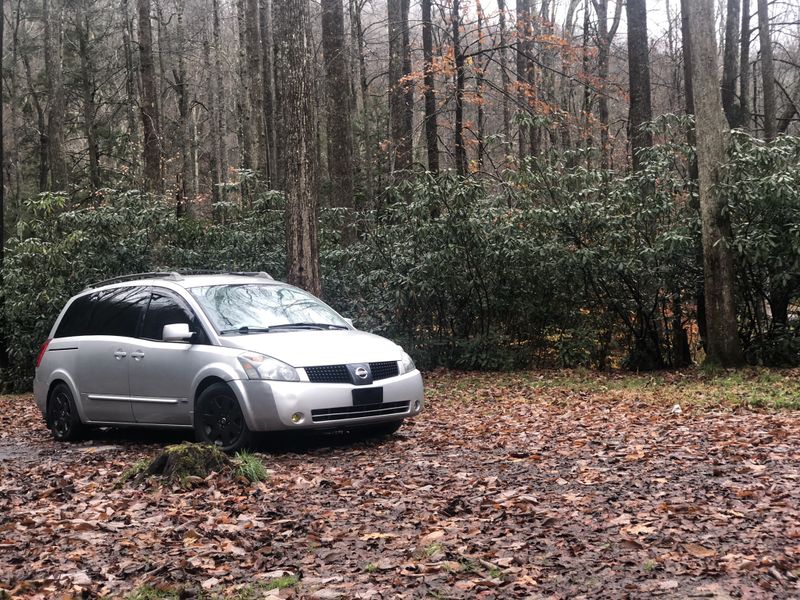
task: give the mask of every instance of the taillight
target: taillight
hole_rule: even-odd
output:
[[[47,339],[42,345],[40,349],[36,358],[35,367],[39,368],[40,364],[47,349],[52,339]]]

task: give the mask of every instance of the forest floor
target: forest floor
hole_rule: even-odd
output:
[[[122,472],[181,435],[105,430],[78,444],[53,443],[29,395],[0,397],[0,597],[239,598],[534,598],[623,597],[786,598],[800,596],[800,371],[753,370],[713,374],[691,371],[650,375],[604,375],[570,371],[538,371],[503,374],[437,372],[426,375],[427,410],[393,437],[373,440],[339,435],[262,441],[256,452],[270,470],[269,480],[255,484],[215,475],[186,489],[150,482],[118,484]]]

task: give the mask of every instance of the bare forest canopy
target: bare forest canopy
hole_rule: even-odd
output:
[[[30,283],[13,269],[49,268],[50,286],[40,319],[21,328],[39,331],[79,278],[142,267],[219,265],[265,267],[356,312],[380,315],[435,364],[503,367],[483,358],[497,348],[526,346],[525,359],[606,366],[615,354],[637,367],[687,364],[701,349],[728,365],[775,355],[774,325],[792,328],[800,282],[796,247],[798,203],[795,171],[800,110],[800,0],[297,0],[6,0],[3,4],[2,138],[6,285]],[[540,319],[518,294],[547,287],[563,289],[572,312]],[[143,244],[120,258],[111,240],[100,264],[86,247],[111,232]],[[510,276],[508,298],[496,298],[491,278],[513,261],[526,261]],[[462,280],[434,280],[451,261],[460,264]],[[732,162],[723,185],[717,169],[727,150]],[[406,264],[402,235],[419,237]],[[541,302],[564,308],[555,290]],[[48,259],[57,244],[71,259]],[[730,196],[707,196],[713,182]],[[35,343],[19,342],[20,362]],[[798,347],[795,328],[789,340],[791,357]],[[358,268],[362,279],[349,281],[346,271]],[[763,198],[777,198],[780,206],[767,209]],[[559,268],[562,281],[547,280]]]

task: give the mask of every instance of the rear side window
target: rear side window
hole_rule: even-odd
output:
[[[128,337],[135,337],[139,323],[148,300],[149,295],[144,288],[136,287],[127,287],[99,292],[91,296],[92,304],[94,304],[88,328],[89,335],[108,335]]]
[[[74,300],[69,306],[60,323],[54,336],[55,338],[86,335],[93,304],[89,295],[84,295]]]
[[[195,343],[204,343],[204,336],[200,325],[195,315],[186,307],[172,296],[155,290],[152,294],[149,306],[144,321],[141,334],[141,338],[162,341],[163,327],[168,324],[187,323],[192,331],[198,333]]]

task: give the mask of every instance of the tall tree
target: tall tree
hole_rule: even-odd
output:
[[[530,0],[518,0],[516,7],[516,31],[517,37],[516,62],[517,101],[520,108],[529,106],[529,100],[530,84],[529,77],[531,69],[529,56],[530,44],[530,23],[531,19]],[[518,134],[518,154],[521,162],[528,153],[527,134],[527,128],[524,124],[520,123]]]
[[[738,74],[738,58],[740,27],[740,0],[727,0],[723,64],[723,73],[721,89],[723,108],[730,127],[737,127],[739,119],[738,110],[735,103],[736,91],[736,81]]]
[[[259,0],[259,7],[260,30],[262,50],[262,76],[264,125],[266,140],[266,163],[267,182],[272,185],[276,172],[276,137],[275,112],[274,63],[274,50],[272,16],[272,0]]]
[[[715,192],[716,170],[725,159],[726,147],[726,126],[719,89],[713,0],[689,0],[682,4],[688,11],[688,26],[690,31],[691,61],[691,75],[696,123],[697,153],[699,176],[699,198],[702,234],[707,341],[707,361],[725,367],[741,366],[744,361],[737,331],[737,319],[734,292],[734,271],[731,247],[732,234],[729,216],[724,199]]]
[[[339,208],[352,209],[354,198],[354,163],[351,86],[349,85],[350,69],[345,43],[344,22],[342,0],[322,0],[322,37],[325,68],[325,85],[327,101],[328,167],[331,190],[331,205]],[[348,215],[343,234],[343,239],[346,243],[353,240],[353,230],[349,223],[351,217]]]
[[[95,100],[94,64],[93,52],[90,46],[91,41],[89,8],[87,0],[83,0],[76,16],[76,30],[78,41],[78,50],[80,65],[80,85],[82,101],[83,128],[87,143],[89,160],[89,181],[92,190],[96,190],[102,185],[100,176],[99,157],[99,146],[97,137],[95,120],[97,111]]]
[[[506,7],[505,0],[498,0],[498,13],[500,65],[502,89],[502,130],[505,150],[507,155],[510,150],[511,142],[511,120],[509,102],[509,91],[510,79],[508,71],[508,64],[507,47],[508,43],[507,20]]]
[[[741,128],[748,126],[750,119],[749,90],[750,80],[750,0],[742,0],[739,70],[739,81],[740,85],[739,98],[739,106],[737,126]]]
[[[252,168],[256,170],[265,178],[270,174],[267,165],[268,152],[267,147],[263,105],[264,97],[262,81],[263,74],[262,67],[262,58],[263,52],[260,31],[259,0],[245,0],[245,38],[246,70],[248,81],[249,104],[251,124],[254,130],[253,140],[254,150],[252,158]]]
[[[461,27],[460,0],[453,0],[451,16],[452,24],[452,36],[454,63],[455,68],[454,73],[455,95],[454,126],[455,161],[456,171],[459,175],[465,175],[467,168],[467,161],[463,130],[463,114],[465,70],[464,66],[465,60],[461,45],[460,36]]]
[[[610,27],[608,21],[608,6],[609,0],[592,0],[597,17],[596,33],[598,72],[598,77],[601,83],[601,91],[598,101],[598,107],[600,127],[601,163],[604,170],[611,166],[611,153],[609,129],[609,117],[608,86],[610,51],[611,46],[620,22],[623,0],[616,0],[615,10]]]
[[[757,0],[758,24],[760,46],[763,102],[764,116],[764,136],[767,141],[773,140],[777,136],[775,74],[770,27],[768,0]]]
[[[424,69],[424,119],[427,151],[428,169],[435,173],[439,171],[438,128],[437,115],[434,68],[433,61],[433,30],[431,10],[431,0],[421,0],[422,20],[422,34]]]
[[[66,97],[63,78],[63,7],[58,0],[43,0],[44,42],[45,67],[49,109],[47,119],[48,157],[50,172],[50,190],[60,191],[66,188],[68,179],[65,152],[64,125],[66,114]]]
[[[630,93],[629,112],[629,133],[631,144],[632,163],[634,170],[638,170],[640,165],[640,150],[653,145],[652,134],[641,126],[652,119],[650,79],[649,45],[647,31],[647,13],[646,0],[628,0],[626,5],[628,26],[629,89]]]
[[[161,170],[161,142],[160,123],[158,107],[158,95],[155,68],[153,57],[153,44],[150,0],[137,0],[138,16],[138,29],[139,63],[141,86],[141,94],[140,109],[143,131],[143,154],[145,187],[149,191],[157,192],[163,189]]]
[[[4,103],[0,92],[0,288],[3,288],[3,278],[5,271],[5,217],[5,155],[4,132],[3,126],[4,122]],[[5,305],[5,294],[0,294],[0,370],[5,370],[8,365],[8,356],[6,340]],[[5,81],[5,48],[4,44],[5,22],[5,3],[0,1],[0,81]]]
[[[318,238],[317,171],[315,145],[316,139],[313,91],[313,63],[314,43],[308,34],[310,30],[309,4],[307,0],[282,0],[273,4],[275,39],[277,122],[280,128],[279,135],[278,172],[280,188],[286,196],[286,219],[287,265],[288,281],[317,295],[321,290]]]
[[[412,137],[413,95],[410,79],[410,55],[408,21],[409,0],[387,0],[389,35],[389,107],[390,131],[392,158],[395,170],[402,170],[410,167],[412,160],[413,141]]]

